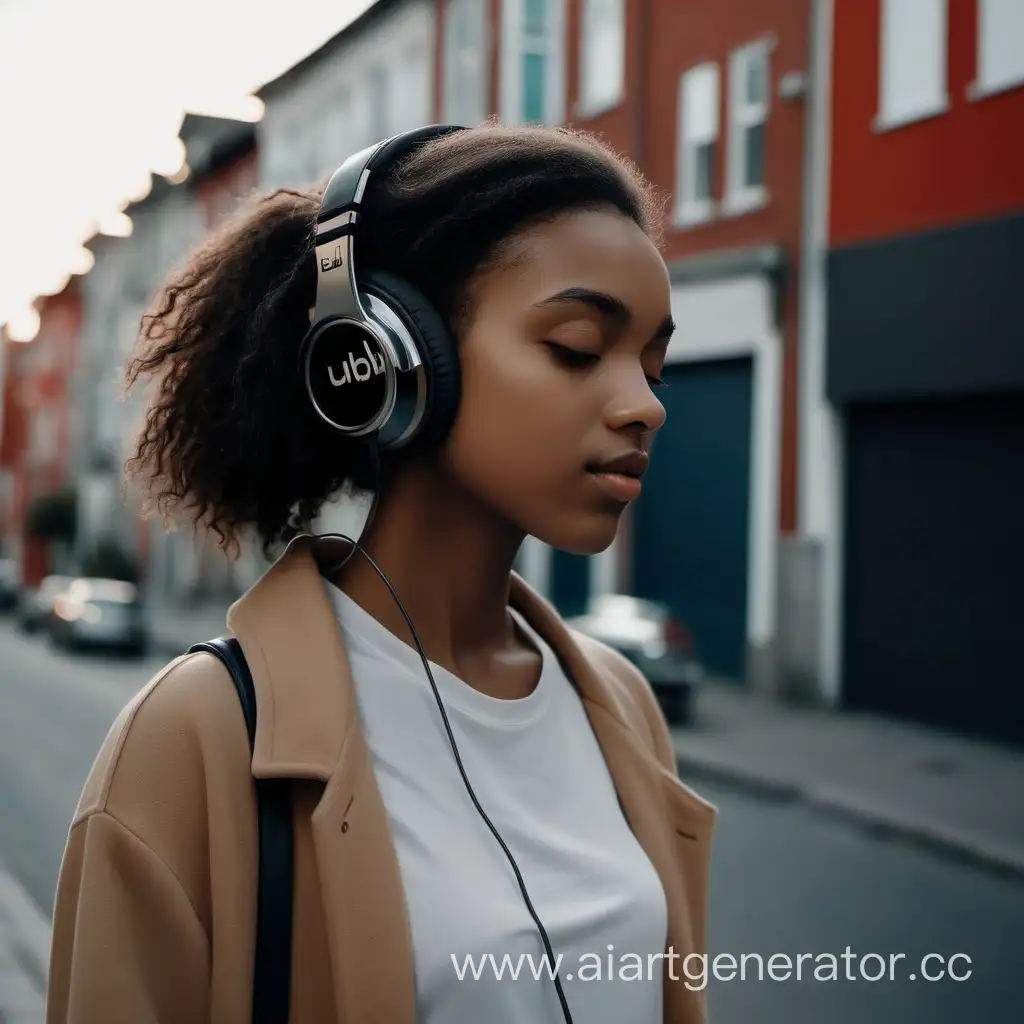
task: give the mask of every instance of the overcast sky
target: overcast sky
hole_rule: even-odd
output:
[[[325,41],[370,5],[372,0],[19,0],[0,0],[0,321],[17,330],[25,309],[36,295],[60,287],[68,272],[82,265],[81,243],[145,186],[149,169],[171,174],[180,164],[180,149],[173,144],[184,109],[252,118],[260,108],[243,98]]]

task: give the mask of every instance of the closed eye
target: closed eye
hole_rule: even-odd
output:
[[[599,361],[600,355],[581,351],[553,342],[549,341],[545,343],[559,363],[569,368],[582,368],[594,365]]]
[[[555,342],[549,341],[545,343],[556,359],[561,365],[574,369],[581,369],[595,365],[600,359],[601,355],[581,351]],[[670,386],[659,377],[647,374],[646,378],[651,388],[666,388]]]

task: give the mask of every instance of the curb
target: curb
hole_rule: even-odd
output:
[[[51,934],[50,922],[21,885],[12,875],[0,868],[0,936],[8,947],[21,972],[42,999],[45,995],[49,965]]]
[[[1024,878],[1024,851],[1002,846],[989,838],[962,831],[941,822],[908,819],[894,809],[882,806],[854,793],[826,786],[804,785],[776,777],[765,776],[750,768],[682,752],[676,746],[675,752],[680,774],[689,779],[700,780],[741,791],[760,799],[781,803],[799,803],[825,815],[867,831],[877,838],[899,840],[949,860],[1020,880]]]

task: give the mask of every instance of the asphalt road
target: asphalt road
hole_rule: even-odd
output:
[[[1017,1024],[1024,1019],[1024,991],[1018,973],[1024,938],[1024,882],[998,877],[866,834],[795,805],[780,805],[699,783],[695,787],[721,808],[712,864],[709,928],[709,999],[712,1024],[957,1024]],[[161,663],[76,656],[53,652],[43,641],[21,637],[0,620],[0,861],[49,915],[65,835],[84,778],[114,716]],[[926,981],[920,963],[927,954],[939,954],[947,964],[954,954],[965,954],[948,966],[965,980]],[[887,974],[875,982],[860,977],[861,965],[873,977],[883,965],[868,953],[882,957]],[[839,980],[815,979],[815,971],[827,970],[832,956]],[[758,953],[765,968],[759,981],[757,961],[748,957],[740,980],[740,957]],[[933,957],[923,967],[934,976],[946,965]],[[889,980],[890,956],[900,956],[895,962],[895,980]],[[770,977],[767,964],[774,953],[775,978]]]

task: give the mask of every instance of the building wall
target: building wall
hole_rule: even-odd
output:
[[[146,558],[150,534],[138,518],[137,496],[130,494],[127,504],[121,500],[121,469],[142,414],[142,392],[138,388],[126,402],[121,399],[125,363],[137,339],[143,313],[154,300],[168,273],[202,234],[202,225],[186,189],[155,180],[153,192],[126,210],[134,225],[130,236],[123,238],[100,237],[93,242],[96,264],[84,280],[82,333],[73,399],[80,404],[83,432],[73,456],[80,498],[80,519],[77,554],[81,558],[103,533],[111,530],[128,552]]]
[[[549,79],[564,82],[563,116],[569,123],[600,136],[635,161],[669,203],[664,253],[673,275],[673,310],[704,310],[735,285],[758,298],[757,307],[767,318],[741,338],[743,323],[719,325],[707,336],[707,324],[682,317],[670,362],[723,358],[741,349],[754,361],[754,458],[751,474],[751,546],[754,553],[749,591],[749,652],[756,661],[770,662],[775,625],[777,536],[796,528],[796,349],[803,197],[804,98],[800,88],[809,60],[809,0],[791,0],[766,6],[758,0],[724,0],[712,8],[696,0],[623,0],[624,25],[622,87],[595,104],[582,93],[584,0],[549,0],[547,7],[556,38],[552,53],[562,66]],[[768,43],[768,65],[764,195],[756,207],[736,208],[727,192],[724,156],[730,143],[730,54],[736,48],[762,40]],[[682,223],[675,215],[679,181],[680,77],[685,70],[708,60],[719,64],[718,143],[710,217],[703,223]],[[514,37],[522,0],[493,0],[487,5],[490,111],[505,120],[519,120],[509,116],[510,64],[519,58]],[[613,550],[591,561],[591,591],[630,585],[629,515]],[[521,560],[525,574],[544,591],[551,588],[556,567],[550,554],[528,543]],[[459,6],[456,0],[441,0],[446,16]],[[442,60],[453,56],[441,46]]]
[[[258,153],[254,145],[225,164],[214,169],[195,184],[195,196],[199,209],[199,215],[204,230],[210,230],[225,215],[233,210],[240,198],[257,187],[259,183],[259,164]]]
[[[41,326],[32,341],[10,346],[8,373],[10,411],[15,428],[7,447],[9,506],[5,530],[11,554],[17,559],[24,584],[35,586],[63,555],[62,551],[28,534],[28,518],[33,502],[53,492],[67,482],[70,423],[68,393],[73,372],[81,315],[79,279],[73,278],[59,294],[37,301]]]
[[[678,163],[679,81],[682,71],[706,61],[716,61],[721,69],[719,123],[723,130],[728,123],[727,72],[729,50],[761,38],[770,38],[768,108],[765,142],[766,200],[762,208],[732,215],[725,200],[725,160],[718,159],[715,174],[716,210],[709,222],[686,227],[674,223],[667,232],[665,256],[670,261],[710,252],[740,249],[764,243],[781,245],[785,261],[778,311],[783,344],[781,411],[781,442],[779,528],[786,534],[796,527],[796,413],[798,301],[797,292],[802,217],[804,100],[780,98],[779,86],[786,73],[806,71],[808,59],[808,0],[786,0],[768,5],[758,0],[721,0],[711,8],[697,0],[651,0],[643,131],[644,167],[654,184],[665,192],[676,192]]]
[[[311,183],[332,172],[351,154],[391,135],[431,122],[433,102],[436,0],[413,0],[393,6],[358,32],[340,40],[314,62],[278,84],[271,83],[265,95],[266,113],[257,128],[260,153],[260,187],[265,189]]]
[[[1024,75],[982,95],[978,19],[986,0],[946,0],[915,8],[915,22],[889,23],[904,33],[902,47],[886,36],[886,0],[832,0],[827,242],[827,350],[822,384],[837,423],[828,467],[837,491],[827,537],[836,564],[824,603],[824,631],[830,638],[836,697],[842,703],[1020,743],[1022,739],[1013,600],[1024,561],[1018,510],[1019,440],[1024,425],[1024,356],[1018,343],[1023,306],[1017,284],[1024,246]]]
[[[834,67],[830,241],[835,246],[987,217],[1024,207],[1024,90],[1021,86],[976,99],[971,86],[977,76],[978,0],[948,0],[947,65],[947,108],[930,117],[887,130],[874,127],[879,108],[881,0],[835,0]]]

